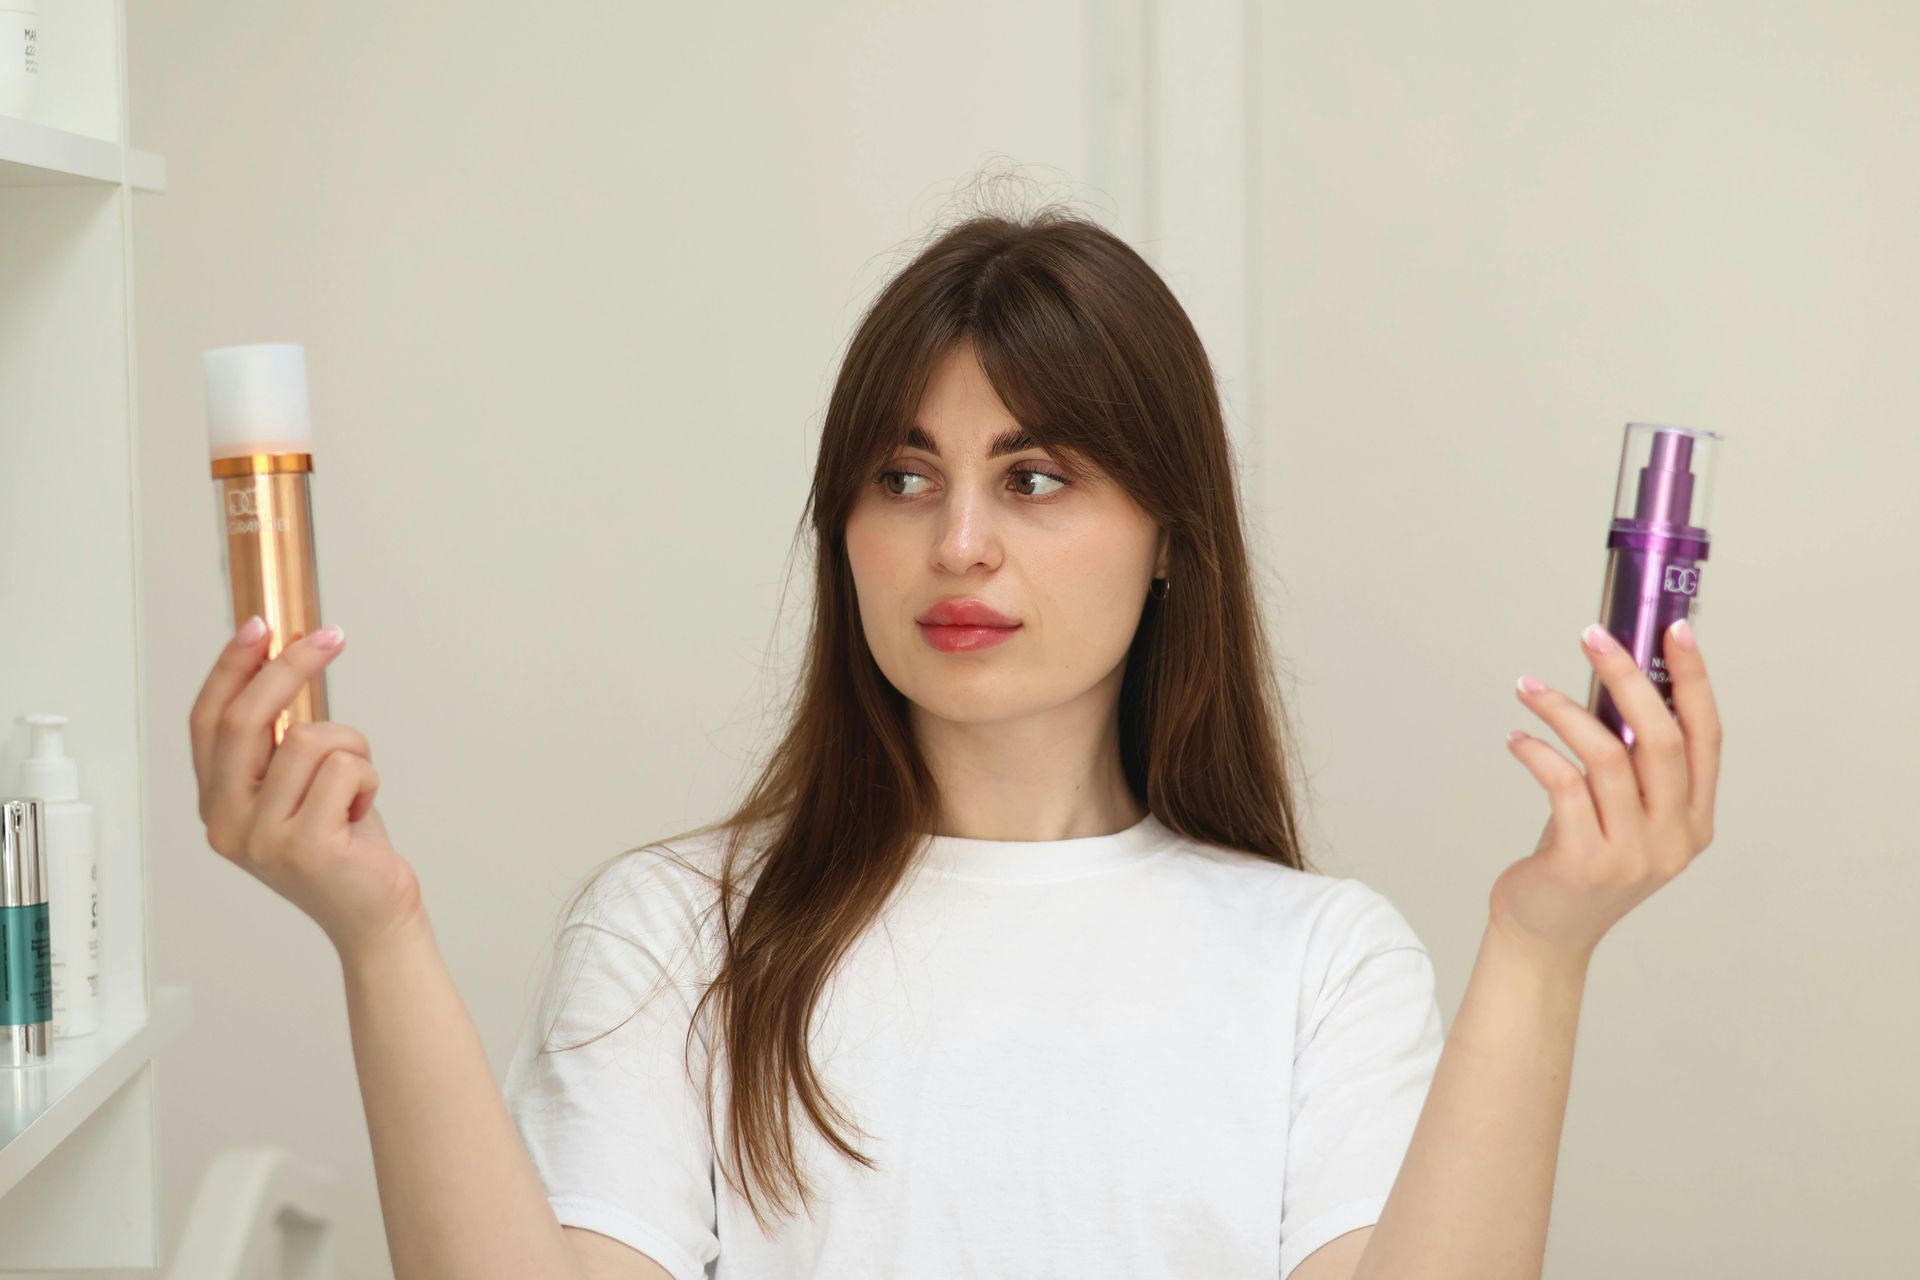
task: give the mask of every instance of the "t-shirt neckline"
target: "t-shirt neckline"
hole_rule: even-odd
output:
[[[1012,882],[1049,880],[1123,866],[1148,858],[1170,846],[1177,836],[1150,812],[1133,825],[1119,832],[1055,840],[1005,841],[923,833],[920,867],[935,874]]]

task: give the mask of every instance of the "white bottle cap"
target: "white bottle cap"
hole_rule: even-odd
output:
[[[210,449],[212,459],[263,454],[310,452],[311,438],[308,389],[303,345],[291,343],[265,343],[216,348],[203,351]]]
[[[64,715],[35,713],[20,717],[29,725],[29,754],[21,766],[24,795],[49,801],[69,801],[79,799],[77,763],[64,753],[64,727],[68,720]]]

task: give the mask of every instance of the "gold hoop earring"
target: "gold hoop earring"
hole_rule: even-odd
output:
[[[1150,585],[1150,596],[1157,601],[1165,599],[1170,589],[1170,578],[1153,578]]]

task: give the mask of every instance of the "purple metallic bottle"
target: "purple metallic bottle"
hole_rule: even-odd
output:
[[[1708,558],[1712,475],[1722,437],[1712,431],[1630,422],[1625,429],[1599,621],[1634,657],[1672,711],[1671,683],[1663,648],[1665,630],[1673,621],[1698,614],[1699,565]],[[1588,709],[1632,750],[1635,738],[1596,672],[1592,676]]]

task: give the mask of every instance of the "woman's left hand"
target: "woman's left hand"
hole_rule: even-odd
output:
[[[1582,758],[1586,773],[1545,741],[1521,734],[1509,746],[1547,790],[1553,810],[1535,852],[1505,870],[1491,894],[1491,927],[1528,945],[1584,964],[1608,928],[1684,869],[1711,842],[1722,730],[1702,655],[1668,630],[1663,639],[1666,667],[1672,682],[1673,712],[1632,657],[1597,623],[1583,635],[1583,648],[1635,738],[1632,751],[1581,703],[1551,688],[1518,694]]]

